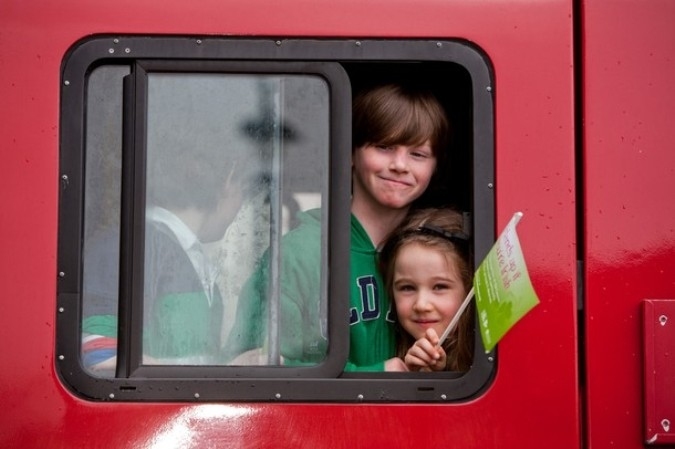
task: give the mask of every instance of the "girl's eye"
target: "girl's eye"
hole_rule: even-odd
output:
[[[435,289],[433,290],[446,290],[450,288],[448,284],[442,283],[438,283],[440,284],[435,284],[433,288]]]
[[[396,285],[396,290],[401,292],[414,291],[414,287],[410,284],[402,284],[397,286]]]
[[[394,146],[388,145],[379,144],[374,146],[379,150],[390,151],[394,149]]]

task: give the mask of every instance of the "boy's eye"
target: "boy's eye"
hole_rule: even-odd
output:
[[[374,146],[377,147],[375,148],[382,150],[390,151],[394,149],[394,146],[390,145],[379,144]]]
[[[413,157],[421,159],[425,159],[431,157],[431,154],[423,151],[414,151],[410,153]]]

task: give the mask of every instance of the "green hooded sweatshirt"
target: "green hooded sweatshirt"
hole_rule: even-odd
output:
[[[298,215],[300,225],[286,234],[282,239],[280,277],[280,329],[281,353],[285,365],[299,365],[318,364],[325,358],[327,351],[325,306],[321,305],[321,282],[320,277],[321,255],[321,210],[315,209]],[[377,252],[364,229],[353,214],[351,219],[350,278],[350,349],[345,371],[384,371],[384,361],[394,356],[395,346],[393,321],[389,317],[389,303],[377,264]],[[265,252],[256,270],[243,287],[240,295],[236,319],[225,349],[227,360],[248,350],[265,346],[267,321],[266,296],[269,265],[269,255]]]

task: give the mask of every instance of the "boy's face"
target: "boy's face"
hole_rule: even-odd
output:
[[[244,193],[247,186],[245,183],[246,178],[242,174],[244,170],[235,163],[231,168],[224,181],[223,187],[215,207],[206,212],[203,224],[198,235],[199,239],[203,243],[213,242],[222,239],[227,229],[234,219],[241,207],[244,199]],[[238,168],[242,172],[237,172]]]
[[[198,236],[202,243],[214,242],[222,239],[227,229],[234,219],[242,204],[243,195],[240,190],[232,189],[218,201],[217,207],[206,214],[204,223]]]
[[[354,150],[353,154],[354,200],[370,202],[375,206],[396,209],[408,207],[413,201],[422,195],[428,186],[436,167],[436,158],[428,141],[421,145],[398,145],[388,146],[367,144]]]

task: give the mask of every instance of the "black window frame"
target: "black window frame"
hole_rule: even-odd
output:
[[[496,349],[489,353],[483,352],[480,333],[476,332],[473,366],[465,373],[343,373],[335,378],[337,364],[345,362],[348,345],[330,345],[328,363],[311,367],[150,366],[124,362],[141,359],[138,352],[128,353],[127,342],[134,342],[131,347],[140,348],[138,332],[119,333],[120,347],[128,356],[118,358],[117,378],[101,378],[90,375],[80,364],[82,300],[82,236],[83,232],[86,86],[89,72],[100,64],[136,65],[144,70],[233,73],[302,73],[325,76],[331,90],[330,171],[334,177],[329,182],[329,248],[349,248],[349,211],[351,127],[351,90],[334,68],[335,64],[361,62],[448,62],[462,65],[470,75],[472,92],[472,211],[475,261],[481,261],[494,242],[494,144],[493,77],[489,60],[479,48],[464,40],[381,40],[243,39],[227,37],[204,37],[94,36],[76,43],[64,58],[61,81],[60,200],[59,208],[56,349],[57,371],[66,385],[79,396],[94,400],[137,401],[183,401],[452,402],[467,400],[480,394],[490,383],[496,372]],[[122,196],[132,196],[134,200],[123,205],[122,232],[142,236],[143,228],[144,192],[127,183]],[[341,316],[348,316],[348,305],[329,300],[330,341],[348,341],[348,326],[334,325]],[[349,252],[329,250],[331,279],[348,279]],[[123,174],[142,186],[143,156],[137,156],[123,163]],[[124,139],[136,139],[124,144],[140,149],[145,125],[139,116],[133,121],[134,131],[125,130]],[[122,267],[132,266],[142,253],[142,244],[128,246],[120,255]],[[119,329],[139,329],[138,313],[120,315]],[[331,282],[328,291],[329,297],[348,297],[346,282]],[[133,277],[125,283],[136,297],[143,286]],[[135,308],[138,301],[130,301],[128,310]],[[143,88],[143,82],[135,82],[135,89]],[[129,114],[143,105],[135,104]]]
[[[143,239],[136,237],[145,235],[146,186],[145,165],[147,123],[146,108],[148,75],[152,73],[219,73],[249,75],[288,75],[299,74],[323,77],[331,89],[330,111],[331,123],[335,124],[330,134],[329,178],[350,179],[348,159],[336,149],[348,147],[343,128],[350,125],[341,119],[348,117],[349,103],[338,93],[348,89],[346,74],[335,63],[313,62],[300,63],[296,62],[221,61],[213,60],[196,61],[156,60],[136,60],[128,82],[134,84],[132,106],[135,118],[130,125],[136,130],[129,133],[134,142],[123,145],[137,150],[130,155],[131,163],[127,164],[123,153],[122,178],[133,178],[133,192],[127,192],[134,200],[125,205],[124,193],[122,200],[122,243],[121,254],[126,255],[120,262],[120,300],[119,329],[128,331],[118,336],[117,377],[181,378],[196,377],[226,378],[241,377],[285,378],[304,377],[324,377],[338,375],[346,362],[347,352],[343,347],[329,353],[326,361],[318,365],[302,367],[272,366],[210,366],[154,365],[140,364],[143,326],[143,264],[144,250]],[[349,247],[348,233],[330,230],[349,229],[349,195],[346,189],[329,191],[328,205],[329,213],[328,231],[331,247]],[[328,262],[337,280],[348,275],[347,265],[338,257],[340,253],[330,252]],[[347,315],[347,305],[338,301],[328,301],[328,316],[331,321],[336,317]],[[328,296],[347,297],[348,291],[344,283],[328,281]],[[343,326],[329,326],[328,333],[329,341],[343,341],[349,336]],[[126,357],[119,358],[120,351],[126,351]],[[123,295],[122,286],[128,293]]]

